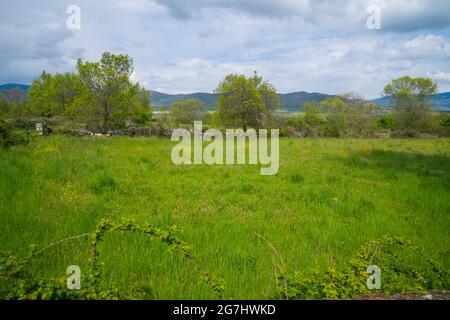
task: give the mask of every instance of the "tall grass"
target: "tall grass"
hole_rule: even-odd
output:
[[[103,216],[113,219],[130,218],[139,223],[149,222],[162,227],[177,226],[179,237],[194,246],[200,264],[225,279],[227,286],[226,297],[244,299],[267,298],[273,295],[272,251],[257,233],[269,240],[282,255],[288,272],[300,271],[306,275],[333,264],[339,268],[346,266],[351,255],[364,243],[385,234],[407,238],[448,269],[450,265],[450,139],[387,140],[363,139],[280,139],[280,170],[277,176],[261,176],[257,165],[174,166],[170,154],[174,143],[161,138],[72,138],[56,136],[38,138],[28,146],[0,151],[0,250],[10,250],[25,253],[31,243],[46,244],[70,236],[92,231]],[[181,299],[203,299],[216,297],[182,257],[140,235],[114,234],[107,236],[101,248],[106,280],[127,288],[143,286],[152,288],[152,298]],[[50,277],[64,275],[67,265],[76,264],[85,269],[89,255],[89,240],[80,239],[47,249],[36,265],[36,271]]]

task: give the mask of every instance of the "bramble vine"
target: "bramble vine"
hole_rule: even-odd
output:
[[[368,275],[366,272],[369,265],[378,265],[382,271],[382,283],[381,292],[388,295],[406,292],[427,292],[431,290],[448,290],[450,286],[450,272],[434,260],[422,254],[418,248],[411,242],[401,238],[389,236],[383,236],[375,240],[370,241],[361,247],[350,260],[349,264],[346,268],[338,270],[334,266],[330,266],[324,273],[316,272],[307,277],[300,273],[296,273],[288,278],[288,299],[350,299],[360,295],[369,294],[374,292],[367,288],[366,283]],[[278,286],[283,289],[278,291],[275,298],[285,298],[286,292],[282,285]],[[277,278],[281,285],[285,283],[286,277]]]
[[[183,255],[200,274],[203,281],[217,294],[219,298],[223,298],[225,287],[224,280],[202,269],[195,258],[192,247],[178,238],[175,234],[175,227],[163,230],[150,224],[139,225],[127,220],[123,220],[119,223],[115,223],[103,218],[98,224],[93,232],[83,234],[63,239],[38,249],[35,245],[31,246],[30,252],[25,258],[21,258],[11,252],[0,252],[0,299],[123,299],[130,299],[137,298],[125,293],[114,286],[101,288],[101,277],[98,244],[102,241],[107,233],[118,232],[132,232],[144,234],[159,241]],[[58,279],[47,279],[34,276],[31,268],[33,262],[41,252],[59,243],[87,236],[91,239],[91,256],[87,275],[83,281],[83,287],[79,290],[67,290],[65,284],[66,278],[62,277]]]

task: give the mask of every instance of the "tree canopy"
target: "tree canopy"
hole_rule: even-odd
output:
[[[38,79],[33,80],[32,84],[28,91],[28,108],[30,112],[37,115],[51,117],[51,116],[65,114],[70,111],[77,96],[77,92],[79,84],[79,78],[76,74],[70,73],[59,73],[52,75],[44,71]]]
[[[145,94],[138,84],[132,84],[129,78],[134,70],[133,65],[133,60],[127,55],[115,55],[108,52],[104,52],[99,62],[84,62],[78,59],[77,68],[80,78],[80,97],[82,102],[82,106],[93,121],[101,121],[101,130],[105,133],[113,128],[117,126],[122,126],[127,116],[133,115],[133,102],[141,106],[142,102],[146,103]],[[140,93],[143,98],[137,99]]]
[[[267,113],[274,110],[280,106],[280,102],[275,89],[269,82],[265,81],[255,73],[251,78],[240,74],[233,74],[227,75],[223,81],[221,81],[215,91],[218,95],[217,106],[219,122],[223,125],[228,126],[237,126],[245,129],[248,127],[260,127],[262,124]]]
[[[204,106],[202,102],[196,99],[190,99],[183,101],[174,103],[171,107],[170,110],[172,121],[176,124],[192,124],[196,120],[203,120],[204,116]]]
[[[394,102],[394,119],[396,123],[396,126],[407,131],[415,131],[425,127],[429,124],[431,116],[431,104],[429,101],[429,96],[433,94],[437,93],[437,84],[428,78],[413,78],[409,76],[405,76],[394,80],[384,87],[384,94],[390,97]]]
[[[105,51],[99,62],[85,62],[79,59],[77,63],[77,73],[59,73],[52,75],[44,71],[38,79],[34,80],[28,92],[28,109],[31,114],[47,117],[58,115],[64,115],[87,122],[91,128],[105,132],[125,125],[127,121],[138,123],[143,123],[150,119],[151,112],[149,92],[139,85],[131,82],[130,77],[133,71],[133,60],[127,55],[115,55]]]

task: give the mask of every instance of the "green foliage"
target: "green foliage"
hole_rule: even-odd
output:
[[[131,100],[132,110],[131,114],[128,117],[129,120],[139,125],[143,125],[147,123],[151,120],[152,116],[152,108],[150,102],[150,92],[145,89],[145,88],[138,86],[137,90],[137,94],[134,95]]]
[[[450,286],[450,273],[437,262],[425,256],[409,241],[396,237],[384,236],[362,246],[350,260],[349,266],[341,270],[337,270],[334,266],[329,267],[324,273],[316,272],[311,277],[305,277],[298,272],[288,280],[288,298],[293,299],[348,299],[356,296],[375,292],[368,289],[366,283],[368,278],[367,269],[369,265],[378,265],[381,269],[381,291],[388,295],[404,292],[427,292],[431,290],[447,290]],[[283,297],[285,293],[284,289],[279,291],[279,297]],[[280,276],[279,281],[285,281]],[[423,258],[417,261],[418,256]]]
[[[412,78],[408,76],[405,76],[394,80],[385,86],[384,90],[384,94],[391,97],[395,103],[394,113],[395,127],[409,135],[413,135],[417,132],[426,130],[429,128],[432,114],[431,109],[431,105],[428,97],[437,92],[437,84],[430,79],[426,78]]]
[[[2,120],[0,120],[0,148],[8,148],[14,146],[27,144],[27,139],[22,134],[15,132],[14,127],[10,124]]]
[[[306,136],[327,136],[331,137],[352,136],[366,136],[371,134],[375,131],[378,112],[378,108],[371,103],[367,102],[362,98],[354,94],[346,94],[339,97],[331,98],[323,101],[319,103],[315,102],[306,102],[304,108],[304,112],[298,116],[288,118],[287,124]]]
[[[432,81],[434,80],[427,78],[413,78],[409,76],[405,76],[394,80],[388,84],[384,87],[384,91],[385,95],[392,96],[396,102],[401,104],[402,100],[409,97],[414,95],[419,96],[422,100],[427,98],[431,95],[437,92],[437,84]]]
[[[172,105],[170,109],[170,115],[173,123],[177,125],[182,124],[186,124],[193,125],[193,122],[197,120],[203,120],[204,116],[204,107],[203,103],[198,100],[194,99],[191,99],[180,102],[177,102]]]
[[[223,126],[238,127],[246,129],[248,127],[258,128],[263,125],[268,111],[272,111],[280,106],[279,98],[274,88],[255,73],[253,76],[248,78],[244,75],[233,74],[227,75],[223,81],[219,83],[218,87],[215,89],[215,93],[218,94],[217,107],[217,120]]]
[[[249,80],[253,83],[260,95],[263,101],[265,108],[268,112],[272,112],[280,108],[281,108],[281,103],[280,98],[275,87],[266,80],[265,80],[260,76],[258,76],[256,70],[253,75]]]
[[[320,114],[320,110],[317,104],[318,103],[311,102],[307,102],[304,106],[304,112],[302,117],[302,121],[304,125],[304,126],[302,130],[305,130],[311,132],[316,135],[320,133],[325,122],[323,118]]]
[[[4,99],[0,97],[0,119],[4,119],[10,112],[11,111],[10,106],[10,104]]]
[[[346,136],[357,136],[366,135],[373,132],[376,124],[377,111],[377,107],[371,103],[367,102],[360,97],[354,94],[345,94],[343,96],[329,99],[322,101],[319,105],[319,107],[325,115],[324,134],[327,136],[335,137]]]
[[[378,126],[383,129],[394,129],[394,120],[392,115],[390,114],[386,115],[384,115],[379,117],[378,120]]]
[[[30,254],[24,258],[22,258],[11,252],[0,252],[0,299],[5,300],[72,300],[109,299],[109,300],[122,298],[121,292],[117,289],[113,287],[107,289],[103,288],[99,290],[92,281],[93,277],[91,273],[82,279],[82,289],[78,290],[71,290],[67,289],[65,277],[50,279],[36,274],[33,269],[33,263],[35,259],[36,250],[33,246]]]
[[[441,127],[444,134],[448,136],[449,134],[450,136],[450,115],[443,116],[439,123]]]
[[[440,123],[442,127],[450,128],[450,115],[448,115],[443,119],[442,119]]]
[[[287,117],[287,124],[293,128],[297,131],[305,133],[305,135],[310,136],[316,136],[323,135],[324,127],[326,122],[324,118],[321,114],[318,103],[314,102],[306,102],[304,106],[304,112],[298,116],[292,117]]]
[[[149,92],[137,84],[132,84],[129,79],[133,69],[132,59],[126,55],[116,55],[105,52],[99,62],[84,62],[78,59],[77,68],[78,73],[68,73],[52,75],[44,71],[38,79],[34,80],[28,92],[28,100],[26,106],[26,111],[31,114],[43,117],[66,116],[73,121],[77,120],[87,123],[89,128],[95,131],[99,130],[106,132],[112,129],[122,128],[129,124],[143,125],[151,119],[152,111],[150,104]]]
[[[91,240],[91,256],[90,267],[87,274],[83,274],[81,290],[67,290],[65,278],[48,279],[35,273],[32,266],[40,253],[56,243],[49,245],[38,250],[36,246],[32,246],[30,252],[24,259],[11,252],[0,252],[0,299],[27,300],[50,300],[69,299],[92,300],[131,299],[141,298],[137,296],[133,296],[130,290],[126,292],[114,286],[102,286],[101,275],[102,264],[99,260],[100,253],[97,247],[107,233],[118,232],[124,232],[141,233],[161,242],[169,248],[174,250],[183,255],[201,275],[202,280],[210,286],[221,298],[225,289],[225,284],[222,279],[203,270],[198,264],[195,258],[191,247],[175,235],[175,228],[173,227],[166,231],[148,224],[141,226],[126,220],[116,224],[103,218],[99,223],[94,231],[89,234],[79,236],[88,236]],[[62,240],[71,240],[67,238]]]
[[[44,71],[37,80],[33,80],[32,84],[28,90],[28,102],[27,107],[29,112],[34,115],[49,117],[60,115],[66,115],[71,113],[76,99],[79,83],[79,79],[76,74],[68,73],[52,75]]]
[[[148,93],[137,84],[132,84],[129,78],[133,71],[133,60],[127,55],[115,55],[108,52],[104,52],[99,62],[83,62],[78,59],[77,68],[81,83],[80,87],[79,104],[76,109],[81,115],[87,115],[87,119],[91,126],[100,130],[105,133],[112,129],[124,127],[126,119],[133,116],[138,118],[143,122],[142,115],[148,117],[150,110],[149,105]]]

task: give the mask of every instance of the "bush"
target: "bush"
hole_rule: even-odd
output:
[[[8,148],[14,146],[20,145],[24,145],[27,143],[27,139],[21,134],[16,133],[13,126],[4,121],[0,121],[0,148]]]
[[[450,134],[450,115],[448,115],[440,121],[440,124],[443,134],[449,136]]]
[[[334,118],[331,117],[327,119],[327,120],[324,127],[324,135],[327,137],[333,137],[338,138],[342,136],[343,132],[342,123],[341,125],[340,121]]]
[[[395,237],[384,236],[362,246],[350,260],[349,266],[342,270],[338,270],[333,266],[329,267],[325,273],[316,272],[311,277],[304,277],[299,271],[293,276],[286,278],[281,277],[277,281],[287,280],[286,286],[279,284],[277,298],[286,296],[290,299],[347,299],[366,294],[373,293],[366,285],[368,276],[366,268],[370,265],[376,265],[380,267],[382,273],[381,292],[388,295],[406,292],[428,292],[432,290],[449,290],[450,273],[436,261],[427,257],[410,241]]]
[[[383,115],[378,118],[378,127],[384,129],[394,129],[394,123],[393,125],[394,120],[392,115],[390,114],[386,114],[388,115]]]

